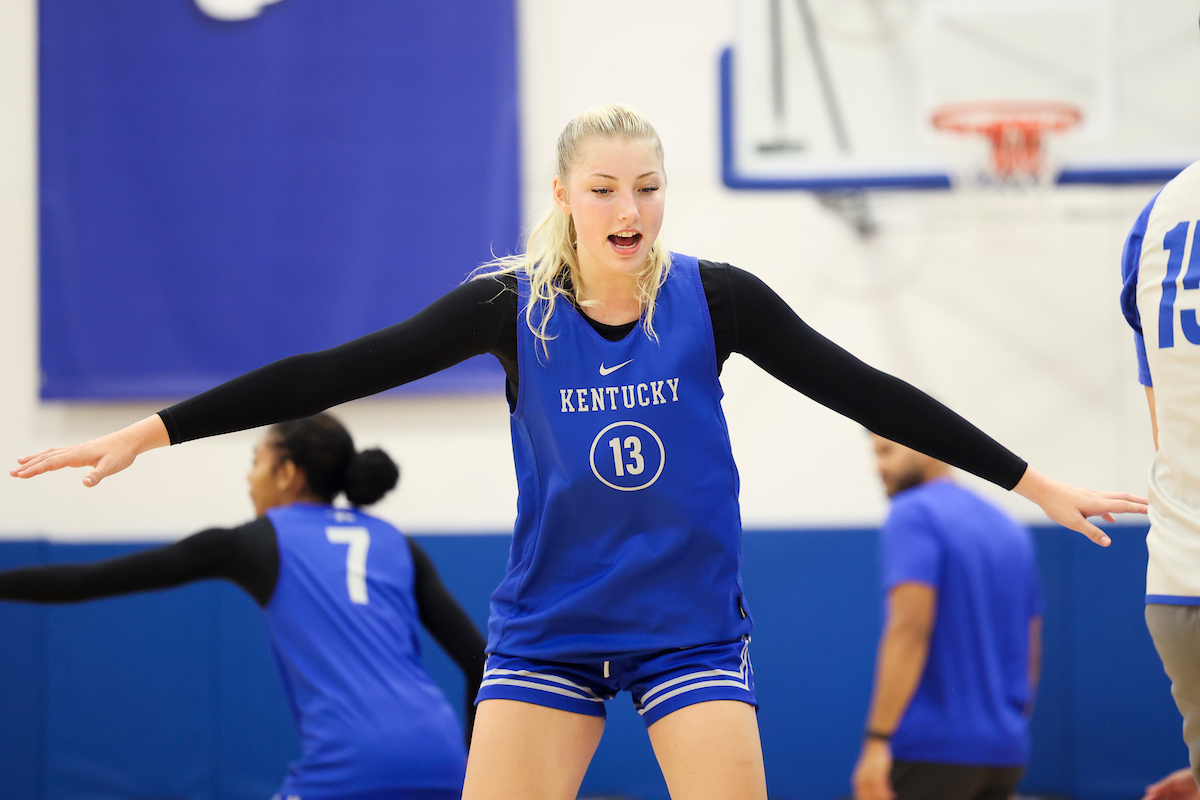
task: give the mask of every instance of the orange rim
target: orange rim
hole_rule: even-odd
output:
[[[1018,175],[1039,176],[1044,165],[1042,154],[1042,135],[1049,133],[1060,133],[1076,126],[1082,121],[1083,115],[1079,108],[1069,103],[1049,101],[976,101],[945,105],[934,111],[931,117],[931,124],[935,129],[951,133],[983,135],[990,141],[992,149],[991,172],[1002,179]]]

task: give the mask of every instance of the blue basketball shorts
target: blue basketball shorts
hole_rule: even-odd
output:
[[[487,699],[515,700],[576,713],[605,717],[605,702],[621,691],[630,691],[635,708],[648,726],[674,711],[687,706],[713,700],[737,700],[757,708],[752,668],[749,656],[750,636],[734,641],[585,664],[534,661],[495,653],[489,654],[476,704]]]

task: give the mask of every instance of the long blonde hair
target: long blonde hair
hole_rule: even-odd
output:
[[[472,273],[471,279],[507,274],[523,276],[528,280],[530,297],[524,313],[526,323],[542,346],[543,352],[548,356],[547,344],[552,337],[545,332],[560,295],[580,305],[590,305],[592,301],[581,301],[578,295],[580,277],[576,246],[576,232],[573,217],[553,204],[550,209],[528,234],[525,253],[498,257],[484,264]],[[611,104],[585,109],[569,122],[558,138],[556,153],[556,176],[564,183],[581,157],[584,146],[593,139],[600,138],[631,141],[648,140],[653,146],[661,165],[664,155],[661,140],[651,123],[637,111],[623,105]],[[656,297],[669,272],[670,255],[660,236],[654,242],[638,275],[638,298],[644,310],[642,324],[647,335],[657,341],[653,321]],[[541,308],[535,320],[534,307]]]

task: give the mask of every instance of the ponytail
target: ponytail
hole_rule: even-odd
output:
[[[332,503],[338,494],[344,493],[348,501],[355,507],[371,505],[379,500],[398,484],[399,468],[386,453],[377,448],[356,453],[352,438],[344,426],[333,416],[322,413],[310,417],[276,424],[270,430],[272,443],[280,452],[282,457],[291,461],[305,474],[308,491],[324,502]]]
[[[385,452],[377,448],[372,448],[355,454],[346,469],[345,485],[343,491],[348,501],[355,507],[368,506],[377,502],[397,485],[399,477],[399,468]]]

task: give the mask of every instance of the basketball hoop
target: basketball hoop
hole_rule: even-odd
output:
[[[976,164],[975,173],[979,179],[988,179],[996,186],[1014,185],[1023,186],[1045,183],[1051,176],[1051,160],[1046,158],[1045,147],[1048,135],[1057,135],[1072,129],[1082,121],[1082,111],[1071,103],[1048,101],[975,101],[945,105],[935,110],[930,121],[935,130],[953,134],[981,135],[990,145],[991,156],[981,171]],[[970,181],[971,171],[963,174]]]

